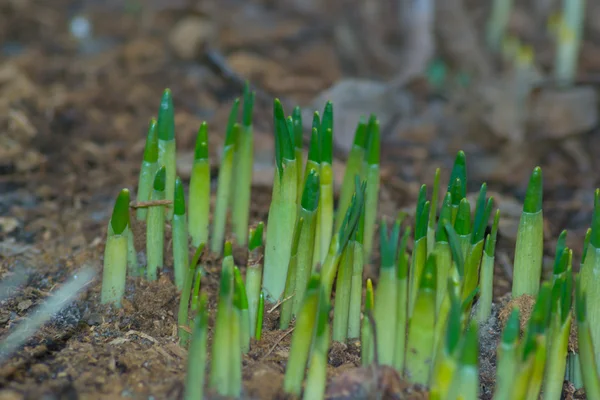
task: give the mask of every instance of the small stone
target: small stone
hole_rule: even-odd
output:
[[[18,303],[17,307],[19,311],[25,311],[31,307],[33,303],[31,300],[25,300]]]
[[[572,135],[581,134],[595,127],[598,123],[598,95],[592,86],[580,86],[564,89],[545,89],[532,99],[530,121],[534,132],[538,133],[546,138],[560,139]]]
[[[205,18],[197,16],[188,16],[179,21],[170,32],[169,37],[169,43],[178,57],[185,60],[193,60],[201,54],[204,44],[208,42],[214,35],[215,31],[215,26],[213,22]]]
[[[91,313],[89,317],[87,318],[86,323],[91,326],[98,325],[100,325],[103,321],[102,315],[98,313]]]

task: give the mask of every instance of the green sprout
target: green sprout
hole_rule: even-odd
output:
[[[496,376],[496,385],[494,395],[494,399],[501,400],[507,400],[512,399],[512,390],[514,381],[516,377],[517,368],[519,364],[518,355],[518,351],[520,327],[519,308],[514,308],[509,317],[504,328],[498,350]]]
[[[235,182],[233,186],[232,227],[238,245],[245,245],[247,240],[252,176],[253,168],[253,112],[255,92],[249,90],[249,84],[245,85],[243,99],[243,119],[241,128],[237,138],[235,149],[235,157],[234,166],[235,172],[234,176]]]
[[[543,224],[542,199],[542,173],[541,168],[537,167],[533,170],[527,190],[518,230],[514,263],[514,274],[512,290],[512,295],[514,299],[526,293],[535,297],[538,293],[540,282],[543,252]]]
[[[354,184],[355,176],[359,174],[359,179],[364,179],[361,177],[367,142],[367,122],[365,117],[361,115],[355,132],[353,144],[348,155],[345,172],[342,183],[336,218],[335,230],[339,229],[349,206],[354,192]]]
[[[364,250],[365,262],[369,261],[372,253],[373,239],[377,214],[379,198],[380,176],[380,129],[379,122],[375,115],[371,115],[368,125],[367,136],[368,143],[366,149],[366,158],[363,167],[363,175],[367,181],[365,200],[365,217],[364,240]]]
[[[196,249],[191,263],[187,267],[184,283],[181,293],[178,315],[178,329],[179,343],[184,348],[188,346],[189,338],[189,323],[188,319],[189,313],[189,304],[193,281],[196,274],[196,269],[204,248],[204,244],[202,244]],[[198,274],[196,280],[199,291],[200,281],[200,274]]]
[[[409,238],[411,233],[411,228],[407,227],[403,235],[399,248],[397,263],[397,278],[396,288],[397,292],[396,307],[396,324],[395,331],[397,339],[394,346],[394,368],[403,374],[406,357],[406,334],[408,314],[408,264],[409,266],[408,256],[406,252]]]
[[[157,119],[158,153],[158,165],[165,167],[165,199],[172,202],[174,198],[176,171],[176,151],[175,128],[174,108],[173,104],[172,95],[170,89],[165,89],[162,96]],[[173,213],[173,208],[168,206],[165,214],[166,220],[171,220]]]
[[[367,279],[365,302],[361,330],[361,361],[363,366],[369,365],[373,362],[375,353],[374,338],[373,327],[369,319],[369,315],[372,315],[374,306],[374,292],[371,279]]]
[[[303,182],[304,174],[302,170],[303,150],[303,133],[302,116],[300,107],[296,106],[293,110],[292,115],[292,129],[294,140],[294,148],[296,159],[298,163],[297,172],[297,202],[300,203],[303,189]]]
[[[333,159],[333,107],[331,102],[328,102],[325,107],[323,118],[319,132],[320,154],[320,196],[317,220],[316,249],[312,259],[317,262],[323,263],[327,256],[333,230],[333,169],[332,165]]]
[[[273,302],[281,298],[284,291],[290,257],[297,212],[297,174],[295,169],[299,167],[295,156],[294,147],[285,119],[285,115],[280,101],[276,99],[274,103],[276,162],[275,174],[271,201],[268,218],[264,268],[263,287],[268,300]]]
[[[150,196],[155,173],[158,167],[158,147],[157,122],[154,117],[150,120],[146,142],[138,182],[137,201],[138,203],[150,200]],[[145,221],[148,209],[144,207],[139,207],[136,212],[137,219],[140,221]]]
[[[249,232],[248,253],[248,258],[246,272],[246,291],[248,299],[250,324],[250,331],[254,337],[258,339],[257,335],[258,317],[260,310],[259,304],[262,293],[261,288],[263,268],[262,264],[263,252],[263,234],[264,226],[261,221],[254,229],[250,228]]]
[[[206,294],[203,294],[200,300],[199,311],[195,318],[195,322],[190,346],[188,356],[188,365],[185,384],[185,391],[184,400],[202,400],[204,395],[204,388],[205,374],[207,362],[208,321],[208,315],[207,304],[208,300]]]
[[[130,195],[128,189],[122,189],[115,202],[112,215],[109,224],[107,238],[104,255],[104,260],[101,299],[101,304],[112,304],[120,308],[125,291],[127,268],[128,234],[130,220],[129,215],[129,207]]]
[[[147,265],[146,267],[147,279],[152,281],[157,279],[158,269],[163,266],[164,260],[164,240],[165,218],[165,205],[157,205],[150,208],[148,212],[146,227],[146,245]],[[158,201],[165,200],[166,180],[166,170],[165,166],[161,166],[158,170],[155,176],[153,186],[153,191],[151,197],[151,201]]]
[[[435,247],[436,240],[435,240],[437,224],[436,222],[437,210],[437,204],[439,195],[440,179],[441,170],[438,167],[435,172],[433,185],[432,196],[430,203],[430,210],[427,231],[427,254],[429,255],[434,251]]]
[[[321,296],[315,329],[313,349],[310,357],[306,382],[303,399],[310,400],[315,400],[324,399],[326,386],[329,349],[330,341],[329,313],[330,307],[329,302],[325,300],[323,290],[321,290]]]
[[[380,246],[381,262],[380,275],[376,293],[377,301],[374,306],[374,319],[377,326],[378,359],[381,364],[393,366],[394,362],[396,338],[396,322],[394,318],[397,312],[397,281],[396,262],[399,234],[402,221],[402,217],[396,220],[389,236],[387,230],[387,224],[383,220],[380,226]]]
[[[208,147],[208,130],[206,122],[203,122],[199,128],[196,140],[193,164],[191,174],[189,190],[188,223],[189,233],[193,246],[197,247],[202,243],[208,243],[210,203],[210,167]]]
[[[595,343],[591,332],[590,321],[588,317],[589,306],[587,304],[588,300],[586,290],[581,286],[583,276],[578,275],[576,279],[576,305],[575,303],[577,325],[579,356],[580,365],[587,397],[591,399],[600,398],[600,379],[598,373],[598,368],[595,355],[597,354]]]
[[[173,255],[175,279],[176,286],[180,291],[183,287],[186,274],[186,270],[189,263],[189,242],[186,211],[185,200],[183,185],[181,179],[177,176],[175,183],[174,208],[174,213],[172,222],[173,250]]]
[[[251,336],[249,306],[247,294],[241,274],[238,268],[234,266],[234,281],[235,287],[234,306],[239,315],[239,328],[240,332],[239,334],[241,351],[245,354],[250,350],[250,340]]]
[[[280,318],[280,329],[287,329],[294,315],[295,315],[293,298],[298,297],[296,296],[302,297],[296,289],[297,264],[300,238],[303,228],[304,222],[304,218],[300,217],[297,221],[294,231],[294,236],[292,244],[290,259],[287,271],[286,283],[283,297]]]
[[[219,171],[217,193],[214,216],[211,246],[211,251],[216,254],[221,254],[225,233],[227,218],[227,211],[231,200],[234,169],[234,165],[237,139],[241,131],[241,126],[236,123],[239,105],[239,99],[235,99],[230,114],[226,132],[225,142],[223,147]]]
[[[348,257],[352,257],[352,272],[350,292],[348,319],[348,328],[347,337],[351,339],[355,339],[360,337],[360,333],[361,327],[360,323],[361,315],[361,307],[363,288],[364,251],[363,249],[364,227],[364,208],[360,214],[358,226],[355,232],[351,238],[348,245],[349,250]]]
[[[493,293],[494,264],[495,260],[495,249],[496,245],[500,214],[500,210],[497,210],[494,218],[491,233],[486,236],[483,257],[481,264],[481,275],[480,280],[481,294],[479,298],[477,314],[479,323],[483,323],[489,319],[491,312]]]

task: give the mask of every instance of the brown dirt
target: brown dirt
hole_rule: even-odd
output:
[[[0,279],[24,269],[28,280],[0,305],[0,338],[9,331],[85,263],[100,272],[106,227],[114,197],[121,187],[135,188],[148,119],[156,113],[160,94],[166,86],[174,92],[180,172],[185,180],[199,122],[209,120],[212,176],[216,177],[220,146],[231,100],[241,92],[240,79],[250,79],[259,91],[255,112],[256,154],[265,154],[271,164],[271,97],[276,96],[303,105],[357,66],[348,65],[348,55],[337,54],[331,27],[346,17],[341,9],[334,18],[321,18],[292,11],[287,1],[279,8],[266,1],[236,2],[168,2],[163,0],[122,2],[25,0],[0,2],[0,139]],[[0,369],[0,399],[34,399],[177,398],[181,395],[187,355],[176,343],[177,293],[172,282],[172,266],[167,263],[159,281],[129,280],[122,310],[100,306],[98,281],[72,305],[60,312]],[[390,132],[382,154],[381,214],[392,218],[400,208],[414,209],[420,182],[431,183],[435,167],[442,167],[442,182],[446,182],[455,151],[464,147],[469,158],[470,192],[483,182],[509,200],[522,201],[529,171],[538,163],[545,171],[546,256],[551,259],[559,230],[569,228],[568,244],[579,258],[582,239],[590,220],[593,189],[600,181],[592,172],[599,169],[600,138],[597,129],[573,138],[581,152],[569,151],[555,141],[534,140],[517,147],[495,138],[475,124],[456,124],[454,119],[446,125]],[[384,398],[426,399],[424,392],[405,384],[391,369],[358,369],[358,346],[333,344],[330,359],[328,398],[345,398],[362,390],[385,394]],[[281,384],[292,334],[278,330],[278,309],[267,315],[264,336],[244,359],[244,391],[249,398],[282,398]],[[191,16],[212,24],[214,29],[185,60],[169,36],[180,21]],[[509,291],[514,238],[509,227],[515,216],[502,214],[509,223],[500,229],[494,293],[496,299]],[[209,310],[215,310],[220,260],[210,255],[204,258],[206,273],[202,288],[210,295]],[[261,184],[254,188],[250,223],[266,220],[271,189]],[[69,33],[69,24],[75,15],[85,16],[93,25],[92,41],[79,41]],[[417,114],[433,104],[430,88],[410,87]],[[597,69],[597,43],[589,42],[581,72],[591,76]],[[442,104],[453,118],[463,117],[465,104],[453,99]],[[145,251],[144,227],[134,224],[137,251]],[[235,248],[236,263],[244,266],[245,250]],[[367,275],[376,278],[377,253]],[[222,56],[226,63],[215,67],[214,54]]]

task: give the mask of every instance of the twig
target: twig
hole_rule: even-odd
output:
[[[170,205],[174,202],[170,200],[152,200],[154,201],[136,202],[132,201],[129,205],[130,207],[135,209],[140,208],[147,208],[155,206],[166,206]]]
[[[271,347],[263,357],[261,357],[261,361],[262,361],[268,357],[280,343],[283,339],[291,333],[295,328],[296,327],[293,327],[291,328],[278,338],[274,345]]]
[[[291,299],[294,295],[295,294],[293,294],[288,297],[278,301],[271,309],[267,311],[268,314],[272,313],[272,312],[285,302]]]

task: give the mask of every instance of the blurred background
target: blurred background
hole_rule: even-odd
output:
[[[432,184],[435,168],[442,167],[442,183],[446,181],[457,149],[467,153],[471,191],[486,181],[503,214],[500,232],[507,250],[512,248],[528,176],[536,165],[543,166],[547,238],[556,238],[560,229],[570,228],[569,245],[578,253],[592,212],[594,188],[600,184],[600,153],[598,90],[600,86],[600,1],[590,0],[460,0],[210,0],[206,1],[180,0],[0,0],[0,253],[10,256],[38,246],[61,255],[101,243],[114,196],[121,187],[135,188],[148,121],[157,111],[163,88],[171,88],[175,99],[179,174],[188,179],[196,133],[201,121],[208,120],[212,167],[217,166],[229,107],[247,79],[256,90],[255,125],[256,138],[253,203],[254,219],[266,219],[273,171],[272,100],[279,96],[288,112],[298,104],[309,114],[329,100],[334,101],[337,181],[342,180],[342,163],[360,115],[378,114],[384,131],[381,214],[391,216],[400,208],[413,206],[420,183]],[[504,269],[510,279],[510,265]]]

